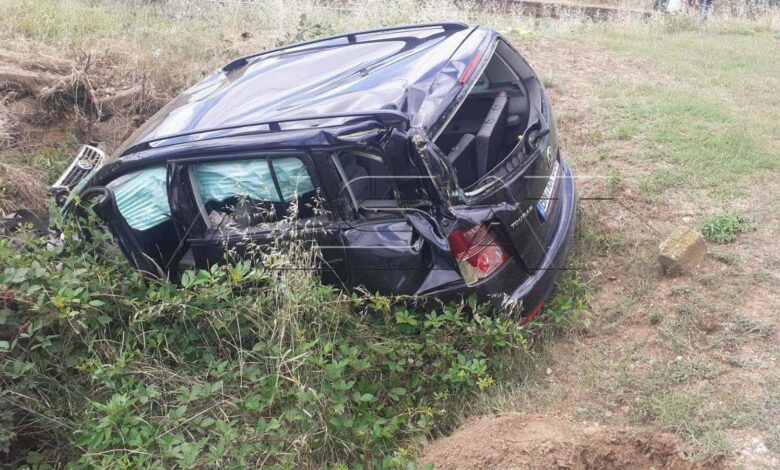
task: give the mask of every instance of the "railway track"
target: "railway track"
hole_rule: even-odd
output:
[[[519,8],[522,14],[537,17],[543,17],[560,18],[561,16],[576,15],[585,16],[595,21],[604,21],[623,16],[633,16],[645,18],[651,16],[653,12],[646,10],[627,9],[616,7],[580,4],[521,0],[504,0],[499,2],[503,7],[514,9]]]

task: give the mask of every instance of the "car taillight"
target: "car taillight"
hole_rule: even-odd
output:
[[[501,236],[489,224],[482,224],[467,230],[456,230],[449,235],[448,239],[451,250],[466,283],[470,285],[490,275],[503,265],[511,258],[511,254]]]

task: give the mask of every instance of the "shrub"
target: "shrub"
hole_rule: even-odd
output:
[[[708,217],[703,220],[700,226],[700,230],[703,235],[708,241],[716,243],[728,243],[735,240],[738,233],[755,229],[755,224],[748,218],[737,214],[727,213],[720,214]]]
[[[346,465],[370,468],[403,466],[421,439],[454,423],[457,406],[492,384],[498,374],[507,374],[527,347],[525,334],[510,317],[486,316],[484,307],[452,304],[424,313],[379,295],[350,295],[319,283],[311,270],[284,268],[312,262],[314,252],[283,244],[263,255],[262,267],[242,262],[184,273],[180,285],[144,279],[121,258],[101,255],[102,239],[78,243],[67,232],[62,245],[53,249],[36,240],[0,240],[0,349],[1,410],[7,412],[0,419],[12,428],[0,433],[0,445],[10,448],[7,463],[35,462],[68,463],[74,468],[207,467],[316,467]]]

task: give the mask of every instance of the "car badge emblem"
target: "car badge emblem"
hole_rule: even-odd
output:
[[[83,160],[79,160],[77,163],[77,167],[82,170],[87,171],[92,170],[93,166],[92,164],[88,162]]]

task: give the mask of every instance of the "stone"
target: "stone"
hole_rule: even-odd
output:
[[[704,260],[707,252],[706,244],[701,234],[694,230],[688,227],[680,227],[676,229],[660,244],[659,249],[658,261],[664,273],[670,276],[676,276],[689,271]]]

